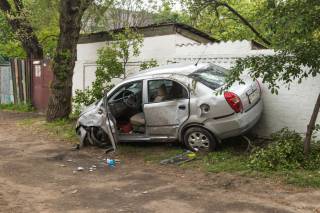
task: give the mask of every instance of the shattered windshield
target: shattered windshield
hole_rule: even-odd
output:
[[[228,70],[219,66],[215,65],[210,65],[210,67],[203,69],[201,69],[189,75],[191,77],[197,81],[201,82],[202,83],[210,88],[215,90],[225,84],[225,80],[227,73],[228,75]]]

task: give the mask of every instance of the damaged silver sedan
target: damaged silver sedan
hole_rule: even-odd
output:
[[[164,142],[179,141],[185,144],[189,149],[194,150],[204,149],[210,151],[214,150],[217,144],[223,139],[244,134],[254,126],[260,118],[263,108],[261,97],[261,89],[259,83],[248,77],[244,77],[245,84],[236,83],[220,95],[216,92],[225,84],[225,78],[228,70],[213,64],[204,63],[202,64],[177,64],[155,68],[141,72],[126,79],[109,91],[103,100],[97,102],[83,111],[77,123],[77,131],[81,138],[82,143],[102,144],[111,142],[114,147],[117,142]]]

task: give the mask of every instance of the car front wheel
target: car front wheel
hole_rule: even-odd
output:
[[[216,147],[216,141],[212,134],[207,130],[203,128],[199,127],[191,127],[185,132],[184,137],[184,142],[187,147],[192,150],[195,151],[201,150],[202,151],[213,151]]]

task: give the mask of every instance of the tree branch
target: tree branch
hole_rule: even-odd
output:
[[[8,1],[6,0],[0,0],[0,9],[4,12],[10,13],[11,11],[11,7]]]
[[[21,0],[14,0],[15,8],[16,6],[16,11],[13,11],[13,10],[10,4],[7,0],[0,0],[0,10],[4,12],[6,14],[6,18],[9,25],[12,29],[12,31],[16,33],[17,38],[21,43],[26,53],[28,58],[40,59],[43,58],[43,50],[41,45],[38,40],[37,36],[35,35],[34,30],[31,25],[29,21],[23,16],[19,17],[23,6]]]
[[[20,12],[23,8],[23,4],[21,0],[14,0],[14,4],[17,11]]]
[[[217,7],[222,6],[228,9],[228,10],[239,18],[243,24],[250,28],[251,31],[260,39],[266,44],[268,45],[272,45],[270,44],[272,43],[265,38],[255,29],[251,23],[238,12],[232,7],[228,4],[224,2],[221,2],[217,0],[206,0],[208,4],[209,3],[214,3]]]
[[[315,128],[315,126],[319,111],[320,107],[320,94],[319,92],[318,96],[310,121],[307,127],[306,138],[305,136],[304,143],[304,154],[307,155],[308,155],[310,151],[310,147],[312,136],[313,131]]]

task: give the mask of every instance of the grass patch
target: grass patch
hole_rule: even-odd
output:
[[[249,170],[247,164],[247,157],[244,155],[238,155],[234,153],[227,151],[222,151],[214,153],[209,153],[207,156],[203,157],[203,162],[205,165],[206,170],[209,172],[232,172],[247,171]]]
[[[274,173],[274,175],[277,175],[285,180],[286,183],[301,187],[305,187],[320,188],[320,171],[312,171],[298,170],[294,170],[292,171],[286,171]]]
[[[242,175],[257,178],[265,178],[283,182],[283,183],[290,184],[301,187],[307,187],[320,188],[320,170],[309,171],[301,169],[283,170],[258,170],[250,166],[250,153],[246,152],[247,144],[245,141],[240,138],[235,138],[223,142],[215,152],[204,154],[199,153],[196,160],[179,166],[180,167],[188,169],[200,169],[205,172],[214,173],[233,173],[237,175]],[[179,145],[155,144],[142,143],[140,144],[127,143],[129,144],[121,144],[119,147],[119,154],[129,156],[136,158],[141,158],[148,163],[159,164],[161,160],[167,159],[185,151]]]
[[[71,142],[76,143],[78,142],[78,138],[75,131],[75,122],[74,120],[66,119],[59,120],[51,122],[46,122],[44,118],[29,118],[21,121],[19,124],[24,126],[29,127],[43,131],[45,131],[50,134],[58,137],[62,139],[62,140],[66,140]]]
[[[55,121],[48,123],[50,122],[45,122],[44,128],[53,134],[54,134],[66,140],[69,140],[73,142],[77,142],[78,140],[78,138],[75,131],[75,124],[74,120],[66,119],[63,119]]]
[[[16,111],[19,112],[32,112],[36,110],[32,107],[32,105],[30,104],[15,104],[11,103],[9,104],[0,104],[0,110]]]

